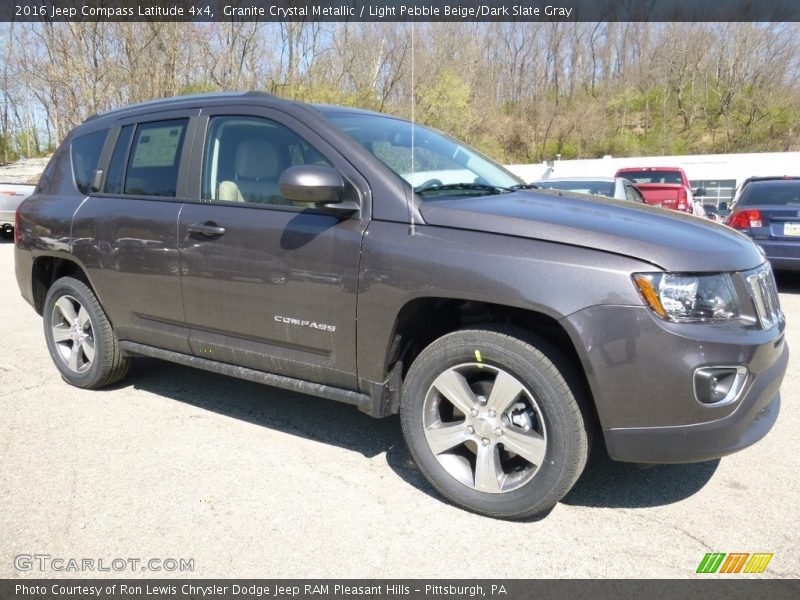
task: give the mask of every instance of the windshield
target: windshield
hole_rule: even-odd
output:
[[[635,171],[625,171],[618,174],[618,175],[626,178],[637,184],[683,184],[680,173],[675,171],[652,171],[648,170],[639,172]]]
[[[800,181],[794,180],[783,181],[755,182],[749,184],[745,189],[737,205],[742,206],[777,205],[800,205]]]
[[[324,116],[367,150],[414,188],[419,197],[425,200],[444,197],[483,195],[505,193],[525,186],[524,182],[502,167],[468,146],[448,136],[426,127],[396,118],[372,114],[348,113],[322,110]]]
[[[535,182],[543,188],[560,190],[595,195],[614,197],[615,191],[615,186],[614,182],[602,181],[589,181],[585,180],[577,181],[557,181],[543,180]]]

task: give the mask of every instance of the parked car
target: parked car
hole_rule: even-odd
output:
[[[594,178],[586,177],[567,177],[563,178],[554,178],[537,181],[533,183],[541,188],[550,189],[602,196],[635,202],[644,203],[644,198],[640,191],[628,180],[620,177],[598,177]]]
[[[616,177],[623,177],[632,181],[643,195],[646,203],[648,204],[688,213],[694,213],[694,196],[700,197],[706,193],[702,188],[693,192],[689,181],[684,171],[677,167],[642,167],[640,168],[621,168],[616,173]]]
[[[35,186],[26,184],[8,183],[0,183],[0,232],[3,236],[10,237],[13,231],[16,210],[23,200],[33,192]]]
[[[377,418],[399,413],[403,434],[419,470],[441,494],[459,506],[493,517],[521,518],[549,511],[571,488],[584,468],[595,432],[613,459],[645,463],[702,461],[735,452],[760,440],[776,422],[788,352],[785,324],[770,266],[752,241],[723,226],[638,205],[572,194],[532,189],[502,167],[450,136],[405,120],[348,107],[311,106],[256,92],[183,97],[141,104],[92,117],[69,134],[51,160],[35,191],[18,210],[15,254],[16,276],[22,295],[42,317],[47,347],[60,375],[72,385],[93,390],[122,380],[135,356],[154,357],[351,404]]]
[[[727,202],[722,201],[717,205],[704,202],[703,207],[706,217],[718,223],[723,223],[730,213]]]
[[[741,189],[725,223],[749,236],[760,246],[775,269],[796,271],[800,269],[800,178],[761,178],[749,180]]]

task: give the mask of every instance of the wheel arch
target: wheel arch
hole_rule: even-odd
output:
[[[84,267],[76,260],[59,256],[43,255],[35,258],[32,265],[31,282],[35,311],[42,316],[46,296],[53,284],[60,278],[69,276],[83,282],[97,295],[96,291],[90,280]]]
[[[599,423],[592,391],[580,355],[570,334],[556,318],[541,311],[479,301],[439,297],[422,297],[410,300],[401,309],[396,316],[385,357],[386,372],[402,380],[416,356],[433,341],[447,334],[460,329],[502,325],[514,327],[525,333],[537,336],[550,344],[572,366],[581,389],[577,391],[585,396],[587,410],[594,426]],[[399,395],[395,394],[390,407],[391,414],[399,410]]]

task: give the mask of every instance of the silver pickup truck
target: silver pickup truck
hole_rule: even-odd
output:
[[[0,183],[0,235],[6,236],[10,236],[13,231],[16,209],[24,199],[33,193],[35,186],[30,184],[4,183]]]

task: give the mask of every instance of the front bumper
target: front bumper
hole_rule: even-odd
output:
[[[562,321],[573,339],[585,371],[609,454],[615,460],[646,463],[674,463],[703,461],[726,455],[755,443],[767,433],[774,423],[780,408],[779,390],[788,362],[788,349],[785,339],[783,321],[768,330],[731,323],[704,324],[692,323],[670,323],[660,320],[646,307],[620,306],[595,306],[575,313]],[[725,405],[703,405],[695,399],[693,373],[698,367],[742,365],[748,369],[748,382],[738,401]]]
[[[779,389],[788,361],[788,348],[784,342],[781,357],[768,371],[761,374],[756,378],[734,412],[721,419],[704,423],[670,427],[605,429],[603,433],[609,455],[613,460],[646,463],[678,463],[695,462],[719,458],[747,447],[757,442],[767,434],[777,420],[781,402]]]

